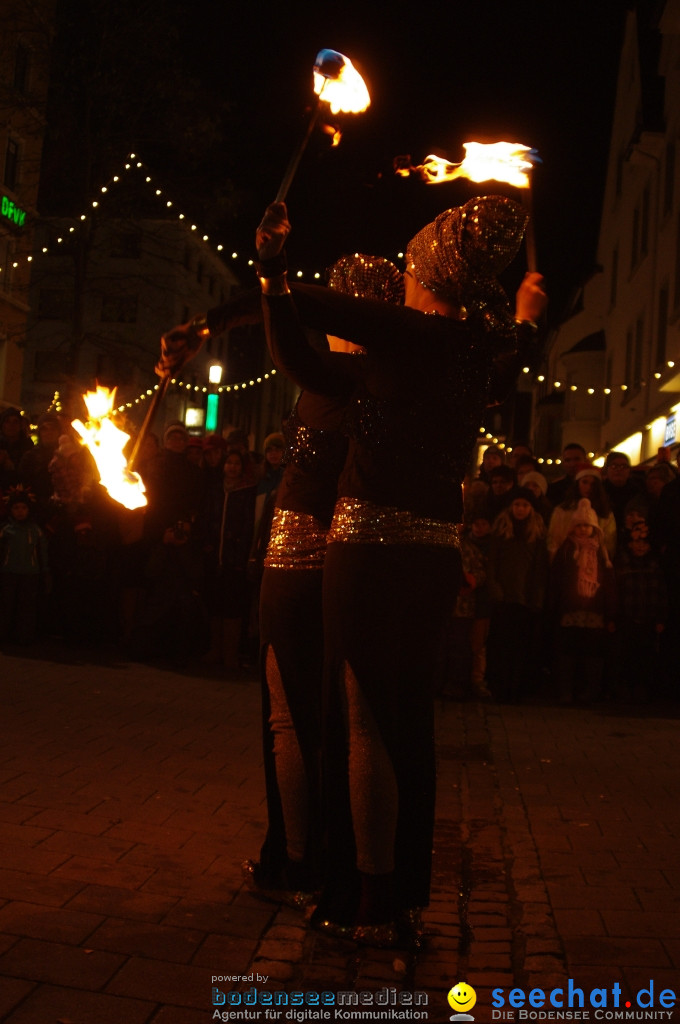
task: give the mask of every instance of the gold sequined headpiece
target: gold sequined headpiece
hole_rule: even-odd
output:
[[[336,261],[330,269],[328,279],[328,286],[344,294],[364,298],[371,298],[402,305],[404,298],[404,283],[402,274],[394,264],[384,258],[356,253],[343,256]]]
[[[519,250],[529,214],[520,204],[504,196],[486,196],[471,199],[462,206],[446,210],[414,236],[407,248],[407,265],[412,268],[417,280],[426,288],[464,307],[469,316],[481,317],[490,330],[506,324],[511,317],[506,296],[496,276],[508,266]]]

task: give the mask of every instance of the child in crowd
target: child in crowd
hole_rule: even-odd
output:
[[[540,612],[544,602],[548,573],[548,559],[545,539],[546,529],[542,518],[536,510],[534,494],[528,489],[518,488],[512,492],[509,506],[498,515],[493,526],[488,565],[489,594],[492,603],[488,645],[488,678],[491,691],[495,697],[515,702],[528,695],[531,682],[536,677],[539,649]]]
[[[568,535],[556,552],[552,565],[550,603],[555,613],[557,629],[557,681],[561,703],[572,703],[574,699],[592,700],[601,695],[603,670],[607,647],[607,633],[614,630],[616,595],[614,574],[596,512],[587,498],[581,498],[573,511]]]
[[[6,500],[9,519],[0,532],[0,638],[5,641],[28,644],[34,640],[37,630],[39,602],[48,580],[47,542],[42,530],[32,518],[32,508],[33,496],[19,485],[11,490]]]
[[[619,696],[648,701],[658,691],[660,674],[658,645],[660,635],[664,630],[668,612],[668,599],[664,574],[659,561],[652,551],[647,522],[639,519],[624,535],[624,546],[617,556],[615,567],[618,599],[617,636]]]

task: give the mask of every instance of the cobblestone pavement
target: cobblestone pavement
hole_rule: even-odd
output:
[[[260,990],[324,991],[426,992],[428,1022],[449,1021],[448,990],[460,980],[477,990],[476,1020],[491,1021],[491,989],[563,987],[569,977],[586,993],[619,983],[626,1000],[645,987],[680,989],[680,810],[677,797],[680,756],[675,709],[516,707],[448,702],[437,707],[439,781],[432,902],[425,915],[430,938],[417,957],[405,950],[368,950],[315,934],[298,911],[257,901],[243,888],[239,863],[259,850],[265,816],[260,749],[258,684],[122,662],[104,663],[53,651],[38,657],[0,655],[3,738],[0,750],[0,1020],[15,1024],[202,1024],[214,1018],[212,987],[243,992],[260,982]],[[253,981],[211,980],[252,973]]]

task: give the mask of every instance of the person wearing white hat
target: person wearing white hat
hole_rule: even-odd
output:
[[[602,532],[610,560],[614,556],[616,549],[616,522],[605,493],[598,468],[589,464],[583,464],[576,473],[572,484],[564,501],[554,509],[549,525],[548,536],[548,549],[551,560],[569,534],[575,510],[581,499],[587,498],[598,519],[598,524]]]
[[[572,513],[568,535],[555,554],[551,569],[550,604],[556,615],[557,678],[561,703],[570,703],[576,698],[588,700],[597,697],[601,690],[604,662],[607,646],[607,633],[614,630],[616,603],[616,592],[614,574],[597,514],[587,498],[581,498]]]

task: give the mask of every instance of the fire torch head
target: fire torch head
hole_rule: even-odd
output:
[[[339,77],[346,62],[345,57],[339,52],[329,49],[323,49],[318,52],[315,61],[314,68],[314,72],[327,79],[335,80]]]

